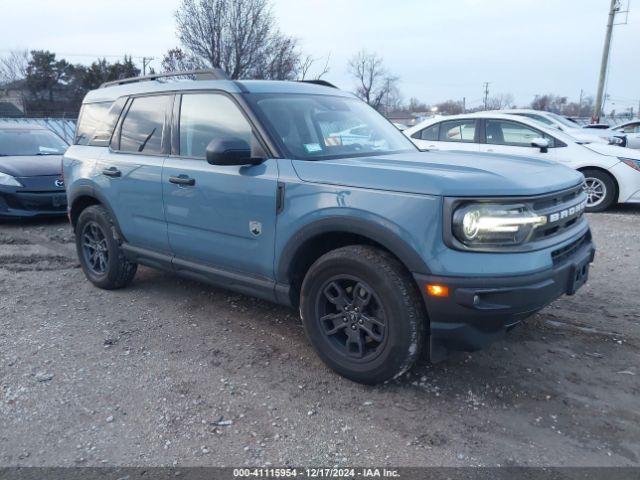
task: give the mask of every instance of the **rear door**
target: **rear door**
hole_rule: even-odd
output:
[[[139,96],[130,99],[111,139],[110,147],[97,162],[100,188],[109,201],[118,221],[121,231],[129,244],[168,254],[169,248],[162,198],[162,167],[169,150],[170,140],[168,133],[168,115],[173,94]]]
[[[175,256],[174,263],[178,269],[187,262],[200,266],[221,268],[226,271],[246,273],[268,279],[273,278],[273,263],[276,217],[276,199],[278,172],[276,159],[267,159],[259,165],[233,166],[210,165],[205,159],[206,147],[215,138],[240,138],[254,146],[254,156],[264,156],[250,123],[234,99],[222,92],[192,92],[177,96],[174,109],[172,154],[165,163],[162,176],[163,194],[170,246]]]
[[[412,138],[419,148],[429,150],[446,150],[469,151],[478,151],[479,147],[478,128],[478,119],[459,119],[439,122],[413,134]]]

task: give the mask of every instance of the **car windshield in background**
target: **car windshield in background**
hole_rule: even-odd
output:
[[[377,112],[360,100],[349,98],[320,95],[292,94],[273,94],[269,95],[252,95],[251,99],[259,113],[263,115],[288,156],[292,158],[308,160],[397,153],[417,150],[409,139]]]
[[[561,124],[568,128],[580,128],[580,126],[575,123],[568,120],[560,115],[555,114],[551,112],[548,112],[548,115]]]
[[[0,156],[22,156],[45,155],[63,155],[68,146],[61,138],[49,130],[43,129],[0,129]]]

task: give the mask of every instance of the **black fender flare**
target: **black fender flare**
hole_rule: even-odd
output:
[[[68,192],[68,203],[71,215],[73,207],[76,200],[82,197],[89,197],[94,199],[102,206],[108,210],[116,226],[119,235],[122,236],[121,230],[118,221],[117,217],[106,196],[89,184],[82,184],[74,187],[72,192]]]
[[[289,276],[293,262],[301,247],[309,240],[320,235],[330,233],[347,233],[359,235],[370,239],[378,243],[395,255],[411,273],[422,273],[429,274],[430,270],[417,251],[413,248],[403,239],[389,228],[374,222],[350,216],[333,216],[314,221],[306,225],[292,236],[284,246],[276,268],[276,276],[278,283],[289,284],[291,280]]]

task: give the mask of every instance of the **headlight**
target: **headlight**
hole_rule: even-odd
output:
[[[505,245],[516,245],[521,244],[528,240],[536,228],[547,223],[547,217],[537,215],[524,205],[520,204],[512,205],[488,204],[469,204],[456,209],[453,214],[452,225],[454,234],[457,239],[468,246]]]
[[[622,157],[618,157],[618,159],[635,170],[640,171],[640,160],[626,158]]]
[[[599,138],[601,138],[608,141],[610,145],[620,145],[624,144],[624,140],[621,138],[613,136],[602,136]]]
[[[21,187],[24,186],[13,177],[4,173],[0,172],[0,185],[11,186],[16,186]]]

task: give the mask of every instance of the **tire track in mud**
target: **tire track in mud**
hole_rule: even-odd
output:
[[[76,257],[74,244],[63,240],[67,240],[71,237],[63,236],[58,234],[51,238],[45,234],[41,234],[37,232],[12,229],[4,232],[0,232],[0,270],[12,272],[61,270],[80,267]]]

